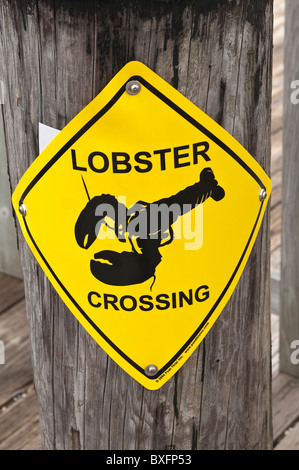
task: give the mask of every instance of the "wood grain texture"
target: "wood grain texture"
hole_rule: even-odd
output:
[[[299,338],[299,209],[298,201],[299,195],[299,171],[298,148],[299,105],[291,103],[291,95],[295,90],[291,88],[291,83],[299,78],[299,66],[298,62],[299,46],[298,36],[299,24],[299,0],[287,1],[285,13],[286,17],[285,42],[285,67],[284,90],[284,120],[283,153],[284,157],[283,170],[282,201],[282,238],[281,261],[281,312],[280,335],[280,367],[283,372],[299,377],[299,366],[291,363],[291,343]]]
[[[272,64],[272,0],[197,1],[193,0],[168,2],[152,1],[46,1],[4,0],[0,5],[0,52],[2,59],[0,76],[8,85],[9,101],[4,108],[5,128],[9,161],[9,171],[12,190],[38,153],[38,121],[60,129],[98,93],[125,63],[134,59],[143,62],[176,88],[235,136],[269,173],[270,165],[271,80]],[[93,341],[63,304],[38,266],[20,234],[18,236],[24,273],[28,318],[30,328],[35,380],[41,424],[43,448],[50,449],[263,449],[272,447],[271,403],[269,281],[269,221],[267,212],[260,233],[238,286],[224,311],[204,342],[176,375],[158,391],[148,391],[123,372]]]

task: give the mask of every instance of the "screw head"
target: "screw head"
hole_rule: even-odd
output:
[[[25,204],[21,203],[23,204],[20,204],[19,209],[19,211],[22,216],[26,216],[26,212],[27,212]]]
[[[134,80],[130,80],[126,85],[126,90],[128,94],[133,95],[137,95],[141,90],[141,85],[138,81]]]
[[[261,201],[265,200],[267,196],[267,193],[265,189],[262,189],[260,192],[259,198],[260,200]]]
[[[145,373],[148,377],[152,377],[156,375],[158,371],[158,367],[155,365],[152,364],[148,365],[145,369]]]

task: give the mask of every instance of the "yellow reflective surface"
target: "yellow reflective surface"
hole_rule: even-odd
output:
[[[36,258],[66,305],[95,340],[123,369],[148,389],[158,389],[182,366],[214,324],[237,284],[253,245],[271,192],[271,182],[261,167],[233,137],[163,80],[138,61],[126,65],[97,97],[62,130],[25,173],[13,195],[13,204],[25,237]],[[139,201],[148,212],[154,203],[172,203],[197,205],[168,223],[168,232],[163,240],[143,242],[122,226],[116,216],[95,216],[96,206],[114,199],[127,209]],[[133,78],[141,82],[141,92],[134,96],[126,93],[125,84]],[[156,365],[159,372],[153,377],[147,377],[143,370],[150,364]],[[214,176],[224,195],[218,200],[211,195],[215,187]],[[20,203],[25,204],[27,211],[25,218],[20,215],[18,209]],[[193,198],[197,191],[206,191],[205,200]],[[268,192],[263,202],[258,196],[263,188]]]

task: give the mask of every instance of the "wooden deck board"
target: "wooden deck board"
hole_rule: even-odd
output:
[[[274,449],[276,450],[298,450],[299,448],[299,423],[296,423],[295,425],[287,430],[284,436]]]
[[[0,338],[5,344],[5,364],[0,364],[0,450],[41,450],[41,440],[37,404],[33,383],[33,375],[29,337],[23,284],[21,280],[0,273]]]
[[[27,323],[27,318],[25,308],[25,300],[23,299],[5,312],[0,315],[0,325],[1,339],[4,343],[5,347],[5,364],[0,365],[0,407],[10,400],[25,386],[32,383],[33,377],[31,359],[31,353],[29,339],[29,333]]]
[[[0,414],[0,450],[41,450],[41,440],[38,414],[35,393],[32,384],[31,387],[21,393],[9,404],[1,409]]]
[[[22,280],[0,273],[0,313],[4,312],[4,311],[14,303],[16,303],[24,297],[24,289]]]
[[[272,390],[273,396],[273,420],[274,442],[275,443],[283,437],[286,431],[298,421],[299,417],[299,409],[298,405],[299,401],[299,383],[298,379],[293,378],[285,374],[278,373],[275,378],[273,378]]]

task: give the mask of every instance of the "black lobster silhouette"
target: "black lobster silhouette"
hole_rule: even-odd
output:
[[[174,237],[172,226],[179,216],[191,210],[210,197],[215,201],[219,201],[225,197],[225,191],[218,183],[211,168],[205,168],[201,172],[199,181],[174,195],[152,203],[140,201],[128,209],[116,199],[113,195],[105,194],[93,197],[86,205],[80,214],[75,225],[75,235],[77,243],[81,248],[88,249],[97,238],[96,227],[98,233],[102,224],[108,225],[106,219],[107,212],[96,215],[97,206],[108,204],[113,207],[115,216],[114,225],[115,234],[120,242],[125,242],[127,237],[131,244],[132,251],[117,252],[109,250],[103,250],[95,254],[90,263],[91,272],[95,278],[106,284],[122,286],[142,283],[154,276],[156,268],[162,259],[159,249],[173,241]],[[171,206],[176,203],[180,208],[181,212],[172,216],[167,231],[160,224],[154,234],[149,232],[146,237],[135,237],[130,231],[130,222],[143,211],[149,216],[151,204]],[[119,223],[118,214],[119,208],[126,213],[126,227]]]

